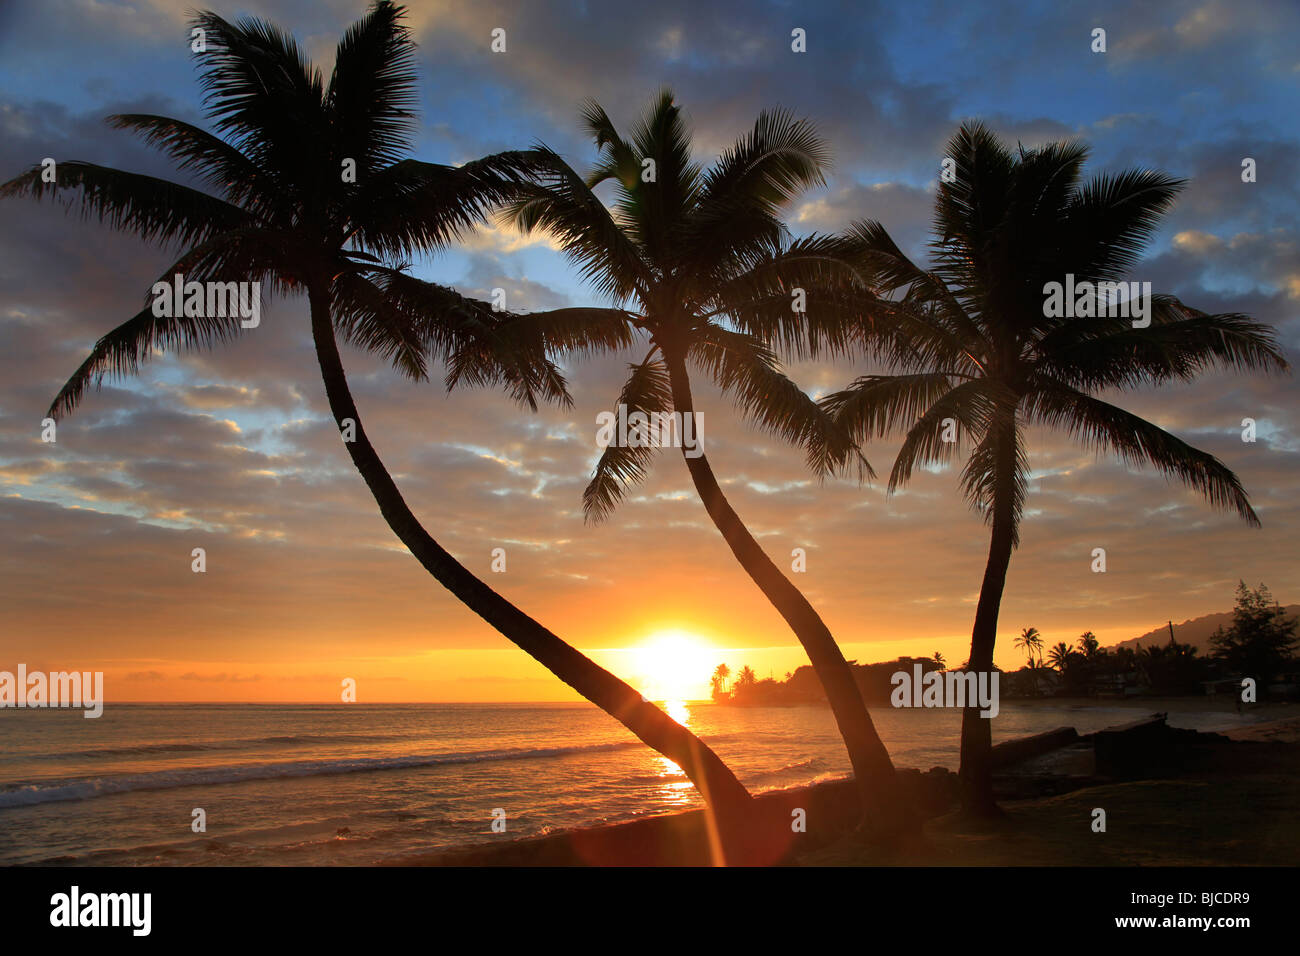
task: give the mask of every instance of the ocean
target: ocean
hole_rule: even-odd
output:
[[[394,860],[433,849],[544,834],[559,829],[623,821],[702,805],[678,767],[649,750],[612,719],[586,703],[546,704],[111,705],[99,719],[84,719],[80,710],[0,711],[0,865],[362,865]],[[754,792],[845,776],[850,768],[828,708],[735,708],[703,703],[673,703],[669,711],[707,742]],[[952,711],[872,709],[873,718],[897,766],[956,768],[960,716]],[[1018,706],[1005,700],[994,726],[995,741],[1069,725],[1083,733],[1136,719],[1144,713],[1129,707]],[[1216,731],[1251,721],[1234,713],[1170,713],[1171,725]],[[493,833],[494,811],[505,811],[506,833]],[[206,832],[195,832],[196,811],[202,811]]]

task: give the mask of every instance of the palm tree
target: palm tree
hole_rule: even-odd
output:
[[[1199,681],[1205,677],[1208,667],[1208,660],[1198,657],[1197,647],[1191,645],[1171,642],[1165,645],[1153,644],[1147,648],[1139,645],[1136,655],[1136,663],[1140,676],[1155,694],[1184,694],[1194,692]]]
[[[736,689],[750,686],[756,683],[757,679],[755,673],[750,666],[744,665],[740,671],[733,686]]]
[[[1091,631],[1087,631],[1082,634],[1078,640],[1078,647],[1080,652],[1087,658],[1091,659],[1097,654],[1100,648],[1100,643],[1097,637]]]
[[[722,692],[726,691],[726,687],[727,681],[730,676],[730,669],[725,662],[719,664],[715,669],[713,677]]]
[[[1137,169],[1080,182],[1087,147],[1073,141],[1011,152],[980,123],[964,123],[946,150],[955,163],[954,181],[938,184],[930,271],[914,265],[877,222],[857,223],[850,230],[868,249],[863,262],[864,284],[874,287],[880,298],[864,293],[862,331],[873,354],[894,374],[866,375],[822,402],[859,440],[899,430],[906,433],[888,482],[891,490],[905,484],[918,464],[949,462],[960,443],[970,450],[961,476],[964,493],[991,526],[990,547],[972,633],[971,667],[982,672],[992,667],[999,609],[1010,557],[1019,540],[1019,524],[1029,476],[1023,428],[1031,424],[1060,429],[1090,448],[1115,454],[1128,464],[1146,464],[1202,493],[1212,505],[1233,509],[1252,526],[1259,523],[1240,481],[1224,464],[1157,426],[1103,399],[1100,394],[1191,379],[1208,368],[1286,370],[1272,329],[1241,314],[1205,314],[1163,294],[1149,298],[1148,326],[1140,327],[1103,292],[1080,300],[1098,317],[1075,319],[1062,316],[1044,300],[1050,283],[1119,282],[1131,268],[1183,183],[1159,172]],[[998,813],[992,798],[989,723],[970,707],[963,713],[962,777],[965,808],[972,813]]]
[[[1047,656],[1048,663],[1056,670],[1063,675],[1075,654],[1066,642],[1062,641],[1052,647]]]
[[[1014,646],[1026,651],[1029,660],[1032,665],[1036,653],[1040,660],[1042,655],[1043,642],[1040,634],[1036,628],[1030,627],[1022,629],[1021,636],[1015,640]]]
[[[500,349],[490,308],[439,286],[418,281],[388,263],[440,249],[517,188],[535,158],[533,153],[501,153],[454,169],[404,158],[415,130],[413,48],[400,7],[380,1],[342,37],[328,83],[306,59],[294,38],[267,22],[249,17],[232,24],[208,11],[193,22],[207,33],[202,72],[206,112],[217,134],[160,115],[113,116],[112,125],[140,133],[216,192],[76,161],[57,164],[57,182],[46,184],[38,166],[0,187],[0,196],[44,196],[80,190],[81,212],[165,246],[179,245],[185,252],[162,274],[166,281],[179,272],[194,281],[260,281],[283,293],[307,293],[312,335],[330,409],[340,427],[351,418],[356,434],[345,446],[394,533],[432,575],[470,609],[685,772],[712,806],[739,813],[750,804],[746,789],[708,747],[616,676],[598,666],[474,576],[431,537],[407,505],[366,435],[345,376],[336,337],[386,358],[413,380],[426,379],[429,356],[448,362],[450,384],[502,385],[531,408],[540,399],[568,400],[562,377],[550,362]],[[190,349],[212,347],[240,333],[239,316],[156,317],[149,307],[104,336],[56,398],[49,414],[57,418],[74,410],[87,387],[109,374],[133,373],[155,348]],[[354,182],[340,174],[347,161],[355,162]]]
[[[550,170],[533,192],[508,205],[505,218],[524,230],[547,229],[613,308],[586,310],[581,322],[554,322],[544,314],[531,315],[529,328],[556,349],[581,352],[641,344],[647,351],[631,370],[617,402],[631,413],[695,415],[689,366],[704,372],[759,425],[803,445],[817,440],[840,447],[815,402],[780,372],[774,353],[747,329],[762,329],[804,355],[817,352],[822,341],[833,345],[832,288],[853,278],[844,256],[850,244],[828,236],[792,241],[778,216],[801,191],[822,181],[827,151],[810,124],[781,111],[760,113],[751,131],[706,170],[692,159],[690,132],[670,91],[663,90],[627,139],[595,101],[584,106],[583,125],[596,144],[600,160],[585,179],[552,152]],[[883,822],[893,785],[893,768],[843,654],[816,610],[763,550],[725,496],[706,455],[682,445],[683,458],[706,511],[747,573],[793,629],[821,680],[847,748],[865,806]],[[603,521],[622,498],[628,485],[645,477],[655,449],[615,443],[604,449],[583,498],[588,521]],[[805,293],[809,315],[827,305],[815,327],[792,307],[799,301],[792,291]],[[611,211],[595,194],[595,187],[611,183],[616,197]]]
[[[1037,658],[1030,657],[1027,665],[1034,694],[1037,695],[1040,691],[1039,680],[1041,672],[1047,669],[1041,657]]]
[[[946,660],[944,656],[940,651],[935,651],[932,658],[936,664],[938,664],[941,669],[946,666]]]

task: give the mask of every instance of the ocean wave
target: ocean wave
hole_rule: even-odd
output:
[[[638,741],[620,742],[547,748],[524,748],[456,753],[383,757],[355,757],[177,769],[25,784],[9,784],[0,789],[0,809],[64,801],[86,800],[120,793],[298,777],[316,776],[449,765],[550,758],[578,754],[621,750],[642,747]]]
[[[207,752],[277,745],[285,746],[342,743],[386,743],[430,736],[429,734],[339,734],[305,734],[239,738],[198,742],[165,742],[114,747],[94,748],[75,751],[58,751],[42,754],[20,755],[25,759],[81,759],[112,758],[177,753]]]
[[[819,758],[814,757],[793,762],[774,768],[757,772],[746,776],[752,779],[765,779],[783,775],[797,771],[804,771],[825,763]]]

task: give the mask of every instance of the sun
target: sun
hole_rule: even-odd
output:
[[[716,664],[717,651],[706,641],[693,634],[678,630],[656,632],[633,650],[636,682],[643,695],[651,700],[662,701],[682,701],[707,698],[710,677]]]

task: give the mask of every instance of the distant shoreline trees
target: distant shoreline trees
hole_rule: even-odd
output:
[[[1211,638],[1211,658],[1235,676],[1254,678],[1261,692],[1266,695],[1273,679],[1288,669],[1296,667],[1297,629],[1300,619],[1289,618],[1264,584],[1252,589],[1241,580],[1236,591],[1236,606],[1233,613],[1233,622],[1228,628],[1220,627]]]
[[[1288,616],[1263,583],[1253,589],[1242,583],[1237,586],[1233,625],[1219,628],[1211,639],[1212,651],[1206,656],[1190,643],[1180,643],[1171,632],[1169,642],[1127,647],[1103,648],[1093,631],[1085,631],[1073,643],[1059,641],[1042,657],[1043,637],[1036,627],[1024,627],[1014,646],[1027,650],[1028,660],[1020,669],[1003,674],[1001,695],[1009,699],[1064,697],[1193,696],[1211,693],[1216,684],[1229,684],[1236,695],[1242,677],[1254,678],[1262,698],[1276,679],[1300,668],[1300,619]],[[743,667],[730,693],[721,685],[717,675],[731,673],[724,663],[714,672],[714,702],[740,706],[788,706],[825,703],[812,670],[805,665],[786,675],[786,681],[756,680],[750,667]],[[865,700],[871,706],[888,706],[890,692],[889,675],[921,663],[924,672],[945,669],[943,654],[937,652],[929,658],[907,657],[871,664],[848,662]]]

